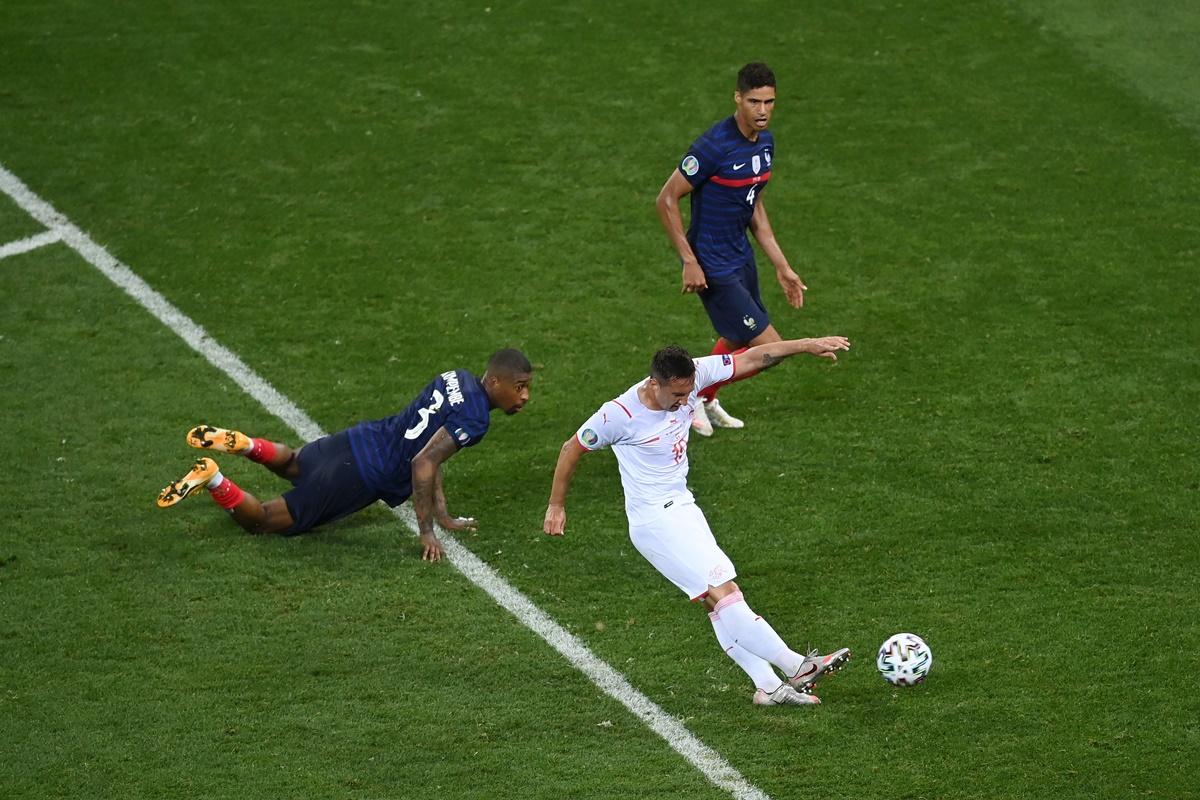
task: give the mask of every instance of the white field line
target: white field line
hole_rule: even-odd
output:
[[[770,800],[766,794],[748,781],[717,752],[706,745],[675,718],[631,685],[623,675],[591,652],[582,641],[562,627],[488,565],[450,536],[442,539],[448,562],[550,645],[608,695],[621,703],[707,778],[739,800]],[[301,409],[241,361],[239,357],[213,339],[209,334],[61,214],[34,193],[18,178],[0,164],[0,190],[86,260],[258,402],[307,442],[325,435],[325,431]],[[414,513],[407,505],[392,510],[415,534],[417,528]]]
[[[23,239],[14,241],[0,246],[0,260],[15,255],[23,253],[60,241],[62,237],[58,231],[50,230]]]

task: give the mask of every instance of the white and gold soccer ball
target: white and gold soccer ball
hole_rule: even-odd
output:
[[[910,686],[922,682],[926,677],[933,663],[932,651],[921,637],[910,633],[897,633],[885,641],[879,650],[877,658],[877,667],[883,678],[893,685],[902,686]]]

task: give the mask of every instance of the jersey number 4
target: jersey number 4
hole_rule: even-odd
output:
[[[746,201],[752,208],[753,206],[756,193],[758,186],[754,184],[751,188],[746,196]]]
[[[428,426],[430,420],[440,408],[444,402],[444,398],[440,391],[435,389],[432,395],[432,400],[429,406],[418,410],[420,421],[405,431],[405,438],[409,440],[414,440],[420,437]]]

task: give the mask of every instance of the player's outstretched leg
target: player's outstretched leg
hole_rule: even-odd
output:
[[[797,689],[803,692],[810,691],[818,679],[825,675],[835,672],[842,668],[851,656],[850,648],[840,648],[826,655],[822,655],[815,649],[810,651],[795,674],[789,677],[789,683]]]
[[[236,523],[249,533],[275,533],[289,530],[295,524],[284,500],[280,498],[263,503],[239,487],[231,480],[222,475],[215,461],[210,458],[204,457],[197,460],[189,472],[163,489],[158,496],[157,505],[166,508],[174,505],[201,488],[206,488],[215,502],[229,513]]]
[[[758,615],[747,605],[741,592],[732,581],[710,591],[709,599],[712,603],[712,610],[717,616],[713,627],[720,625],[731,640],[750,653],[772,664],[789,677],[789,684],[803,691],[811,689],[817,678],[841,667],[849,659],[850,653],[845,647],[824,657],[812,651],[806,658],[791,650],[765,619]]]
[[[757,656],[740,646],[720,622],[720,615],[710,611],[709,616],[718,642],[728,656],[749,676],[756,687],[752,700],[755,705],[810,705],[819,704],[820,700],[813,695],[797,691],[791,684],[782,681],[769,662]]]
[[[276,474],[288,479],[295,478],[298,474],[294,451],[287,445],[260,438],[252,438],[239,431],[202,424],[191,428],[185,437],[189,446],[199,449],[222,452],[242,456],[261,464]]]

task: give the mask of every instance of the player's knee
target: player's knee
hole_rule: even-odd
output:
[[[285,462],[278,470],[285,478],[293,480],[299,478],[300,474],[299,462],[297,456],[299,450],[291,450],[289,456]]]
[[[280,533],[288,530],[294,525],[294,521],[285,503],[281,497],[263,504],[263,520],[255,532],[268,534],[275,533]]]
[[[714,603],[729,595],[733,594],[739,591],[737,584],[732,579],[716,586],[712,586],[708,593],[707,598],[712,600]]]

